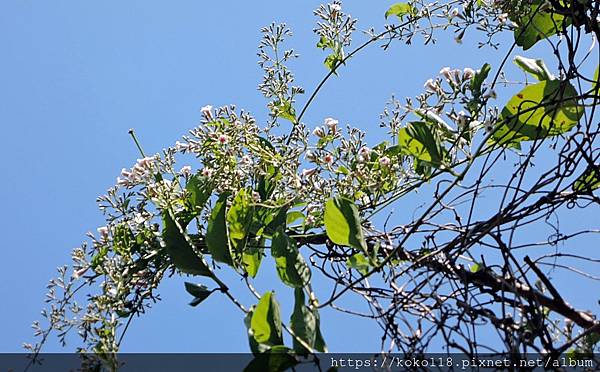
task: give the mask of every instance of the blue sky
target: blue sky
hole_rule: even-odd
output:
[[[256,54],[261,28],[273,21],[286,22],[295,33],[290,43],[302,58],[292,65],[299,83],[310,92],[326,72],[322,62],[325,56],[316,46],[313,11],[320,1],[269,1],[251,2],[184,1],[172,2],[146,1],[61,1],[4,0],[0,5],[0,126],[1,175],[0,194],[3,212],[0,216],[0,246],[4,254],[0,264],[1,329],[0,352],[20,351],[22,341],[32,341],[30,323],[39,317],[47,281],[55,275],[55,268],[69,260],[69,251],[83,241],[85,233],[104,223],[94,199],[112,185],[121,168],[131,166],[138,156],[126,130],[135,128],[147,152],[154,153],[173,143],[199,122],[199,108],[209,103],[215,106],[233,103],[264,121],[266,117],[265,101],[256,89],[261,76]],[[330,81],[303,120],[312,128],[329,115],[368,131],[370,139],[381,139],[384,133],[378,128],[378,116],[392,93],[401,98],[419,93],[425,80],[436,75],[442,66],[479,68],[484,62],[498,63],[502,57],[490,49],[478,49],[468,34],[462,46],[450,40],[426,48],[418,38],[411,46],[396,44],[387,53],[374,46],[351,62],[336,79]],[[188,307],[189,297],[183,289],[184,278],[171,278],[162,286],[163,301],[144,317],[134,322],[123,344],[123,351],[204,352],[248,351],[242,314],[222,297],[215,295],[197,308]],[[323,312],[324,335],[332,351],[378,351],[380,333],[375,324],[331,311]],[[359,30],[374,26],[380,29],[384,22],[383,14],[392,1],[346,1],[343,8],[359,19]],[[264,265],[259,289],[266,292],[276,280],[274,269]],[[52,340],[46,351],[64,351]],[[283,318],[287,319],[292,306],[288,301]],[[365,39],[357,32],[356,41]]]

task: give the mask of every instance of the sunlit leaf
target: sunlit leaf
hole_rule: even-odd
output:
[[[599,188],[600,188],[600,164],[596,164],[595,166],[589,166],[579,178],[575,182],[573,186],[573,190],[577,192],[591,192]]]
[[[346,263],[348,267],[352,268],[356,270],[363,275],[366,275],[368,272],[370,267],[368,259],[362,254],[361,253],[357,253],[347,259]]]
[[[519,67],[524,71],[530,74],[535,77],[538,81],[551,80],[555,78],[548,68],[545,64],[543,60],[539,59],[532,59],[521,56],[516,56],[514,60],[515,64]]]
[[[332,242],[339,245],[348,246],[367,252],[367,247],[364,238],[360,221],[360,217],[356,205],[350,200],[343,197],[335,197],[327,201],[325,205],[324,218],[325,227],[327,235]]]
[[[525,50],[529,49],[539,41],[556,34],[561,30],[565,17],[562,15],[552,12],[552,7],[546,7],[544,1],[537,0],[534,4],[530,5],[528,12],[519,19],[514,20],[519,26],[514,32],[515,43],[520,46]]]
[[[274,292],[266,292],[260,299],[253,312],[250,324],[252,331],[254,340],[259,344],[262,344],[270,346],[283,345],[282,326],[279,305],[275,298]]]
[[[394,3],[385,13],[386,20],[389,16],[394,15],[401,19],[406,15],[412,15],[416,14],[416,8],[415,8],[411,5],[407,3]]]
[[[518,147],[520,142],[546,138],[563,134],[572,129],[577,123],[583,114],[583,109],[574,98],[579,94],[570,83],[557,80],[550,80],[527,86],[511,99],[501,112],[497,127],[493,135],[492,141],[502,145]]]
[[[439,137],[430,124],[425,122],[411,122],[405,127],[400,129],[398,136],[398,144],[403,154],[411,156],[420,161],[425,162],[430,165],[438,168],[442,165],[446,157],[446,151],[441,144]]]
[[[297,288],[302,287],[310,282],[311,273],[309,268],[299,251],[294,240],[290,239],[281,226],[272,237],[271,253],[275,261],[278,274],[283,283],[289,286]]]

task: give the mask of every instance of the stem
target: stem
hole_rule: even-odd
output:
[[[143,149],[140,144],[133,128],[130,128],[128,132],[129,134],[132,138],[134,142],[142,157],[146,157],[146,156]]]

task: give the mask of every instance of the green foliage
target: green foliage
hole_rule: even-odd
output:
[[[165,246],[166,251],[176,268],[185,273],[194,275],[211,276],[211,272],[204,262],[196,253],[193,248],[182,233],[168,211],[163,212],[163,227],[162,236]],[[185,229],[185,226],[180,227]]]
[[[325,227],[327,235],[332,242],[339,245],[348,246],[367,252],[367,246],[363,234],[358,209],[354,202],[344,197],[335,197],[327,201],[325,205],[324,218]]]
[[[413,157],[418,162],[414,162],[417,167],[422,164],[439,168],[444,162],[447,156],[447,151],[442,145],[439,136],[431,124],[424,122],[411,122],[405,127],[400,129],[398,136],[398,143],[403,154]]]
[[[206,178],[198,175],[194,175],[187,181],[186,190],[187,197],[185,201],[186,207],[186,211],[182,219],[185,225],[186,225],[195,217],[199,215],[211,196],[213,189],[212,183]]]
[[[514,60],[515,64],[524,71],[530,74],[534,77],[539,81],[550,80],[554,80],[554,77],[545,64],[543,60],[539,59],[532,59],[520,56],[516,56]]]
[[[368,273],[370,267],[368,259],[362,254],[361,253],[357,253],[347,259],[346,263],[348,267],[352,268],[358,271],[360,274],[365,275]]]
[[[573,186],[573,190],[577,192],[591,192],[599,188],[600,188],[600,164],[597,164],[593,166],[589,165],[582,175],[574,182]]]
[[[415,7],[408,3],[394,3],[385,13],[386,20],[389,16],[394,15],[401,19],[406,15],[410,16],[414,15],[418,12],[417,11]]]
[[[292,104],[289,100],[284,100],[286,101],[280,102],[273,107],[273,111],[276,116],[290,121],[290,122],[295,123],[296,121],[296,115],[295,110]]]
[[[233,266],[233,262],[231,254],[226,221],[226,205],[229,194],[224,192],[219,198],[215,204],[209,218],[207,226],[206,241],[207,247],[212,256],[215,261],[224,263]]]
[[[312,348],[314,348],[317,334],[317,318],[314,313],[314,312],[305,305],[305,296],[302,288],[296,288],[294,292],[295,296],[295,301],[294,310],[291,316],[290,323],[292,332],[305,343]],[[309,352],[309,350],[294,338],[293,343],[295,351],[300,354],[305,354]]]
[[[579,94],[570,83],[557,80],[547,80],[526,87],[511,99],[502,111],[496,128],[493,135],[492,141],[505,146],[520,147],[520,142],[546,138],[563,134],[575,126],[583,114],[583,109],[574,98]]]
[[[483,83],[488,76],[491,69],[491,64],[485,63],[482,67],[474,76],[471,81],[471,89],[475,97],[481,96],[482,88]]]
[[[275,261],[278,274],[283,283],[291,287],[297,288],[301,288],[310,282],[311,273],[309,268],[299,251],[294,240],[290,239],[281,226],[275,233],[272,238],[271,251],[273,257]]]
[[[519,26],[514,32],[514,36],[516,44],[525,50],[529,49],[539,41],[556,34],[560,31],[564,22],[566,21],[564,16],[553,12],[550,7],[547,7],[544,1],[537,0],[530,7],[528,13],[515,20]]]
[[[255,357],[244,370],[244,372],[262,372],[266,371],[273,372],[278,372],[287,370],[298,364],[297,360],[292,354],[289,348],[279,345],[281,346],[275,346],[264,352],[255,356]]]
[[[189,304],[194,307],[198,305],[211,295],[213,291],[209,290],[206,286],[198,284],[191,283],[189,282],[185,282],[185,290],[195,298]]]
[[[253,342],[258,346],[257,350],[261,352],[278,345],[283,345],[282,326],[279,305],[275,298],[274,292],[266,292],[260,299],[252,313],[250,321],[251,336],[251,347]]]

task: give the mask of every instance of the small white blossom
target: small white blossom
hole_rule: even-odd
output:
[[[390,165],[391,161],[390,157],[384,156],[379,159],[379,164],[385,167],[388,167]]]
[[[247,165],[251,165],[253,163],[252,158],[248,155],[244,155],[240,160],[242,164]]]
[[[452,76],[451,75],[451,71],[450,67],[445,67],[440,70],[439,74],[443,76],[448,80],[451,80]]]
[[[206,177],[211,177],[213,173],[213,170],[210,168],[206,167],[202,169],[202,175]]]
[[[191,167],[192,166],[187,165],[185,166],[183,166],[180,171],[180,174],[187,176],[189,176],[190,175],[192,170]]]
[[[463,78],[464,80],[468,80],[472,79],[475,75],[475,70],[471,68],[465,68],[463,71]]]
[[[301,173],[303,178],[309,177],[313,175],[317,172],[317,170],[316,168],[312,168],[310,169],[303,169]]]
[[[96,229],[99,234],[101,239],[104,240],[108,239],[109,235],[109,230],[107,226],[103,226]]]
[[[316,155],[312,152],[313,151],[307,150],[305,154],[305,158],[310,161],[313,162],[316,160]]]
[[[326,154],[323,159],[325,163],[330,164],[332,164],[334,159],[333,160],[333,156],[330,154]]]
[[[330,5],[330,10],[331,8],[332,12],[340,12],[341,10],[341,5],[336,3]]]
[[[209,105],[205,105],[207,106],[203,106],[200,111],[208,120],[211,120],[213,118],[212,109],[213,111],[213,106]]]
[[[220,134],[218,137],[218,142],[222,144],[227,144],[228,142],[228,137],[224,134]]]
[[[339,122],[338,120],[331,118],[327,118],[324,120],[324,124],[332,131],[335,132],[337,126]]]
[[[437,91],[438,89],[438,88],[433,79],[429,79],[425,82],[424,87],[425,88],[433,92]]]
[[[183,152],[189,149],[189,145],[186,143],[182,143],[178,141],[176,141],[175,146],[176,150],[180,152]]]
[[[318,127],[314,129],[312,133],[316,136],[320,138],[324,137],[325,135],[325,133],[322,127]]]

